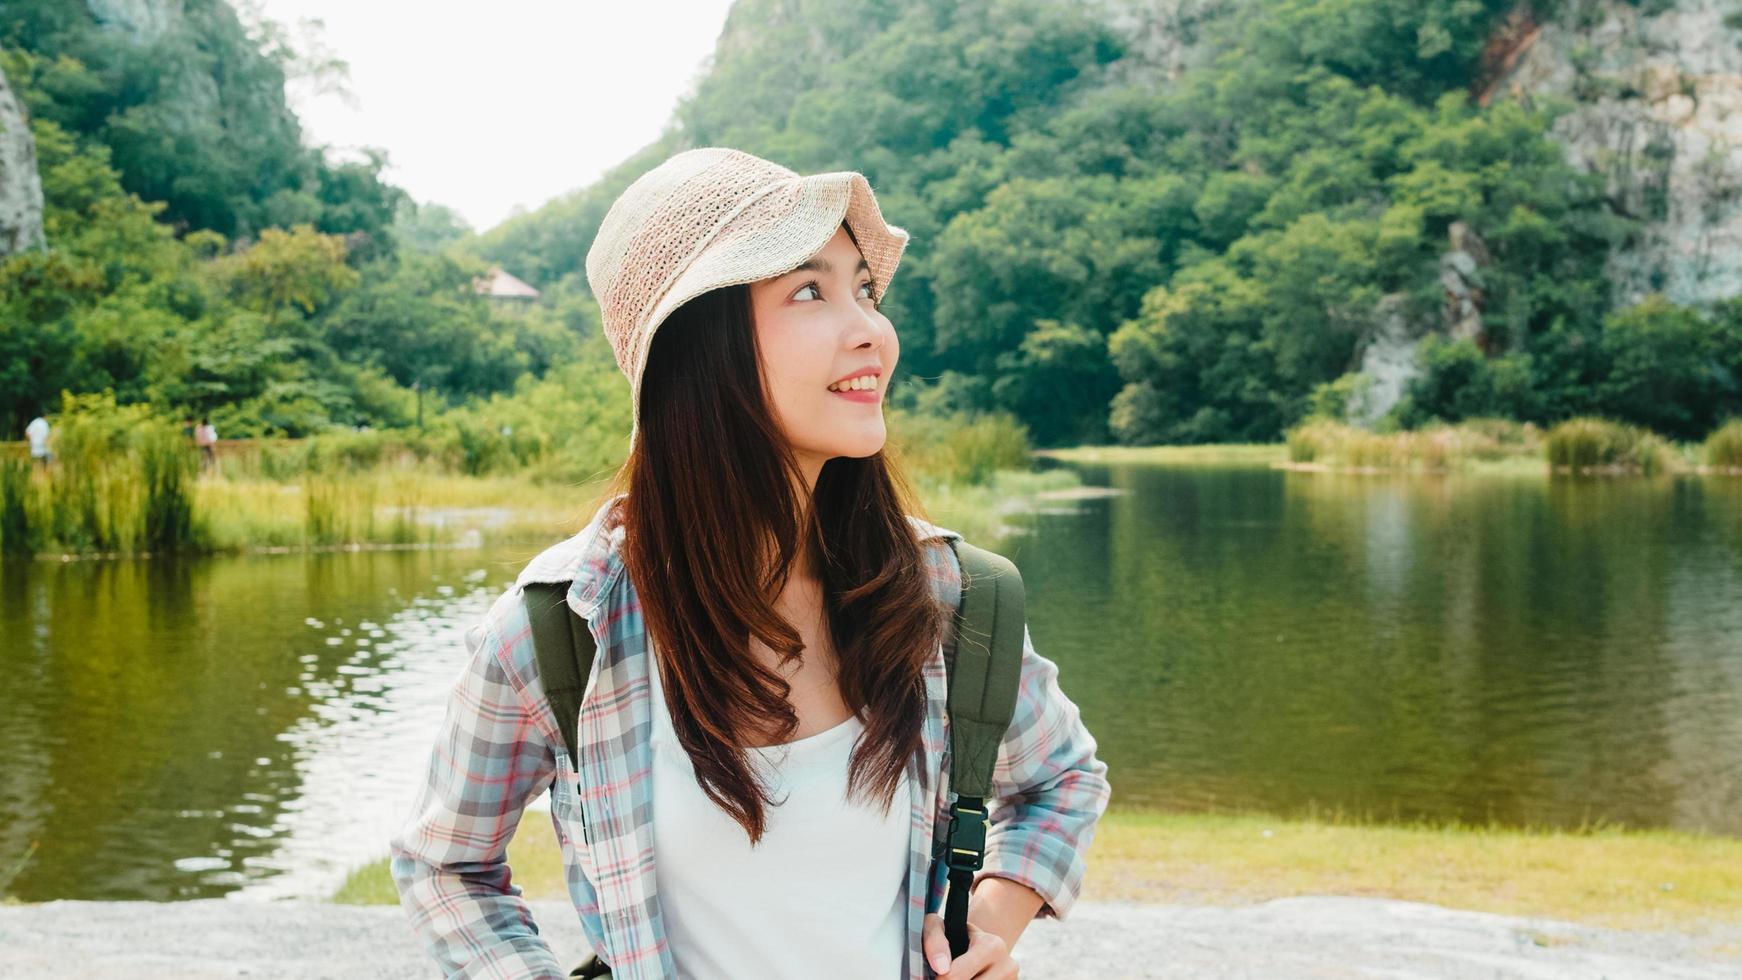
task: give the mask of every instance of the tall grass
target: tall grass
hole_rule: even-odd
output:
[[[195,455],[189,450],[180,434],[167,425],[148,426],[136,435],[139,471],[144,490],[142,544],[151,549],[173,549],[191,546],[197,543],[192,491],[197,472]]]
[[[892,410],[888,414],[889,442],[893,448],[892,457],[917,479],[954,484],[983,485],[999,470],[1026,469],[1029,461],[1028,431],[1008,413],[924,415]]]
[[[111,397],[78,396],[54,422],[59,459],[48,475],[33,474],[28,464],[13,461],[0,470],[0,549],[86,552],[330,547],[363,544],[425,544],[486,534],[497,540],[570,533],[592,515],[583,508],[616,465],[603,457],[568,460],[565,449],[504,451],[522,430],[493,443],[453,433],[339,432],[296,440],[261,440],[225,451],[214,473],[200,474],[197,455],[174,424],[155,418],[142,406],[116,406]],[[1008,414],[918,415],[890,409],[890,450],[925,493],[972,510],[990,510],[992,501],[1023,494],[1007,478],[1030,467],[1027,431]],[[597,479],[556,480],[577,471]]]
[[[45,476],[9,462],[0,473],[0,547],[13,554],[54,548],[74,552],[190,549],[201,546],[192,497],[196,458],[173,423],[152,416],[144,406],[116,406],[112,392],[63,397],[63,409],[54,422],[55,461]]]
[[[0,553],[26,554],[34,550],[35,544],[31,537],[30,506],[28,498],[32,490],[31,470],[35,464],[30,460],[0,459]]]
[[[1470,419],[1454,425],[1436,424],[1416,430],[1385,433],[1370,431],[1327,418],[1311,418],[1285,433],[1290,461],[1360,468],[1399,469],[1442,469],[1467,460],[1493,461],[1534,456],[1540,451],[1541,435],[1534,425],[1501,419]]]
[[[1732,469],[1742,469],[1742,417],[1729,420],[1709,436],[1703,445],[1707,464],[1715,468]]]
[[[1576,472],[1617,471],[1634,471],[1649,475],[1665,472],[1674,465],[1675,450],[1664,438],[1642,428],[1601,418],[1582,417],[1567,420],[1556,425],[1549,431],[1545,444],[1547,459],[1555,469]]]

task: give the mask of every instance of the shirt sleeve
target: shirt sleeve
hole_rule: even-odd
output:
[[[1105,764],[1096,757],[1097,742],[1082,723],[1078,707],[1060,690],[1057,665],[1035,651],[1026,624],[1017,705],[994,768],[987,840],[983,868],[975,874],[975,885],[988,876],[1010,878],[1034,890],[1045,900],[1036,917],[1066,918],[1080,893],[1086,869],[1085,853],[1111,795]]]
[[[518,680],[504,665],[514,662],[492,616],[465,631],[469,660],[449,693],[444,718],[429,757],[427,775],[416,796],[409,819],[390,841],[390,868],[404,908],[427,951],[451,978],[493,978],[497,980],[563,980],[567,977],[539,932],[519,887],[512,884],[505,853],[525,807],[553,782],[556,764],[551,742],[527,709]],[[522,617],[515,638],[529,643]],[[518,603],[518,588],[503,597]]]

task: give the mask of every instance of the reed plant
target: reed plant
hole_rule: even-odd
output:
[[[954,484],[983,485],[998,471],[1027,469],[1029,458],[1028,430],[1007,413],[920,415],[891,409],[888,414],[889,438],[894,457],[917,479]]]
[[[1578,473],[1591,472],[1637,472],[1649,475],[1665,472],[1673,466],[1676,455],[1674,449],[1664,438],[1640,427],[1596,417],[1578,417],[1561,422],[1550,430],[1544,443],[1547,460],[1554,469]]]
[[[148,425],[135,435],[139,474],[143,487],[143,504],[141,543],[149,549],[173,549],[187,547],[196,543],[198,535],[194,520],[193,485],[197,475],[196,458],[178,432],[168,425]]]
[[[118,406],[106,395],[72,397],[55,423],[61,458],[47,476],[32,473],[27,462],[15,461],[0,470],[0,547],[10,551],[110,552],[176,550],[227,551],[382,544],[403,545],[469,540],[481,534],[499,540],[544,538],[576,530],[593,514],[588,506],[618,464],[606,450],[617,437],[596,432],[581,442],[555,442],[531,425],[476,440],[451,432],[333,432],[296,440],[263,439],[227,447],[214,471],[201,474],[197,455],[177,426],[140,406]],[[1027,430],[1006,413],[913,414],[890,408],[890,450],[907,467],[918,488],[960,510],[995,510],[992,503],[1023,494],[1006,479],[1029,471]]]
[[[1531,456],[1540,451],[1541,435],[1534,425],[1490,418],[1469,419],[1455,424],[1436,423],[1412,431],[1374,432],[1329,418],[1312,417],[1285,433],[1289,461],[1368,469],[1442,469],[1469,461],[1490,462]]]
[[[1742,469],[1742,418],[1734,418],[1729,420],[1709,435],[1704,444],[1704,453],[1707,464],[1715,468],[1730,470]]]
[[[30,517],[32,507],[28,499],[32,491],[31,471],[35,462],[21,459],[0,459],[0,553],[13,554],[27,554],[36,549],[32,539]]]
[[[15,469],[0,479],[5,485],[0,520],[6,550],[13,552],[55,549],[74,552],[196,549],[202,545],[192,499],[196,457],[174,425],[141,405],[117,406],[112,392],[63,396],[62,410],[55,418],[55,459],[45,479]]]

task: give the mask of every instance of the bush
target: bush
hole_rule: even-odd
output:
[[[31,495],[28,479],[15,487],[10,477],[2,512],[14,508],[13,500],[23,496],[23,514],[9,516],[8,537],[26,539],[33,548],[56,546],[77,552],[196,547],[200,533],[194,519],[192,492],[197,461],[193,450],[172,421],[155,416],[145,404],[117,405],[113,391],[97,394],[74,395],[63,392],[62,411],[54,419],[56,462],[50,473],[45,494]]]
[[[1128,382],[1116,395],[1110,404],[1109,427],[1118,441],[1125,445],[1148,445],[1162,442],[1167,412],[1158,391],[1149,381]]]
[[[1599,469],[1635,470],[1647,474],[1659,473],[1669,468],[1674,450],[1664,439],[1642,428],[1602,418],[1584,417],[1567,420],[1554,426],[1547,435],[1545,442],[1546,456],[1552,467],[1578,472]]]
[[[1532,391],[1531,357],[1527,354],[1513,353],[1490,359],[1469,339],[1450,340],[1432,335],[1424,339],[1417,355],[1422,372],[1410,381],[1398,410],[1402,424],[1413,429],[1434,420],[1453,422],[1471,418],[1497,417],[1534,418],[1539,407]]]
[[[0,459],[0,553],[26,554],[34,549],[30,536],[29,505],[28,498],[31,488],[31,468],[34,464],[28,459]]]
[[[1713,467],[1730,468],[1742,468],[1742,418],[1733,418],[1710,434],[1704,444],[1704,451],[1707,463]]]
[[[985,484],[996,470],[1027,469],[1029,461],[1028,431],[1010,414],[1002,412],[980,414],[956,413],[946,416],[920,416],[891,409],[888,414],[890,430],[889,444],[895,449],[895,457],[913,478],[976,485]]]
[[[1416,466],[1433,469],[1443,468],[1456,461],[1470,459],[1493,460],[1536,453],[1539,437],[1534,426],[1498,419],[1477,419],[1454,425],[1436,423],[1416,430],[1385,433],[1373,432],[1329,419],[1311,418],[1286,433],[1289,460],[1297,462],[1317,462],[1358,467],[1405,468]]]
[[[1323,382],[1314,387],[1309,398],[1309,412],[1311,416],[1340,421],[1348,419],[1352,409],[1362,404],[1369,395],[1373,382],[1372,376],[1359,372],[1348,372],[1333,381]]]

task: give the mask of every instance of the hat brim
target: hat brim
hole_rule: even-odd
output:
[[[789,272],[822,249],[843,221],[849,226],[876,284],[875,298],[881,300],[889,285],[910,237],[905,230],[886,223],[866,178],[858,172],[844,171],[799,177],[776,185],[760,200],[763,206],[746,208],[749,218],[729,222],[674,280],[644,322],[631,377],[636,380],[632,395],[638,428],[640,385],[656,329],[671,313],[689,301],[713,289],[756,281]]]

